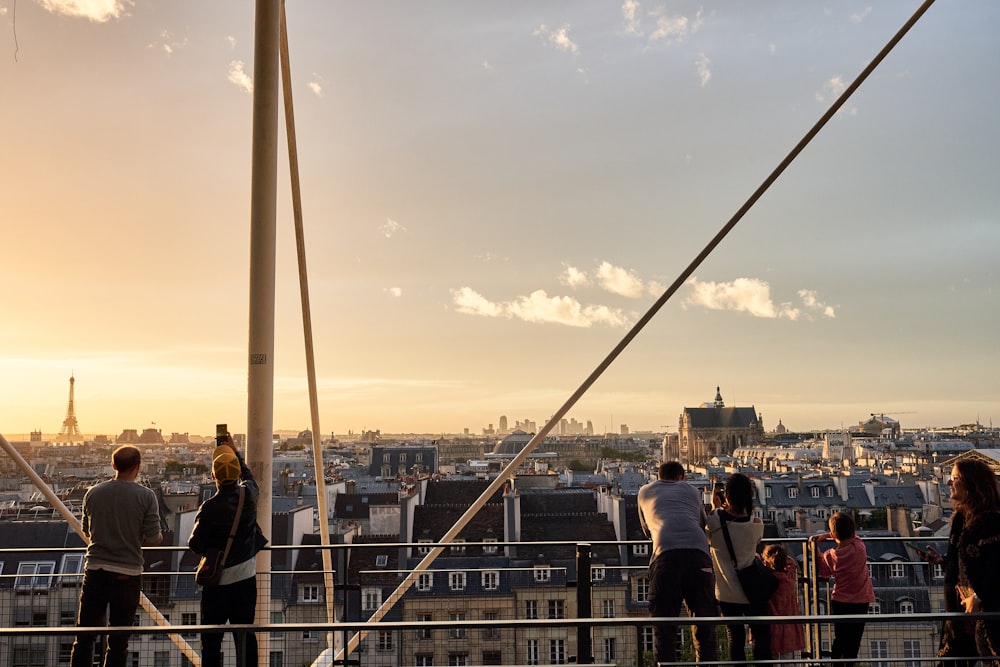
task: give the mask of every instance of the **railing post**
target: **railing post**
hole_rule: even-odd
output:
[[[592,605],[591,601],[592,585],[591,560],[591,545],[587,543],[579,543],[577,547],[576,560],[577,582],[577,618],[592,618]],[[594,662],[591,636],[592,626],[588,624],[579,626],[577,630],[577,664],[590,664]]]

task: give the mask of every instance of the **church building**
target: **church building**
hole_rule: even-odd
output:
[[[674,458],[683,463],[690,464],[705,463],[717,456],[731,456],[737,448],[754,445],[765,437],[762,418],[756,411],[755,407],[726,407],[718,386],[715,401],[693,408],[685,407],[679,418],[679,431]]]

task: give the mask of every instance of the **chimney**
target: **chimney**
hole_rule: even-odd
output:
[[[890,532],[898,532],[900,536],[907,537],[911,537],[913,533],[908,511],[905,506],[898,504],[890,504],[887,509],[887,527]]]

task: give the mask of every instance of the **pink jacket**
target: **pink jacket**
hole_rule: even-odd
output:
[[[832,599],[839,602],[854,603],[873,602],[875,598],[867,562],[867,552],[863,541],[856,537],[849,541],[819,554],[817,558],[817,567],[819,576],[825,578],[832,576],[835,581],[832,595]]]
[[[798,596],[798,570],[796,562],[793,558],[788,557],[786,569],[782,571],[774,571],[779,583],[778,588],[768,602],[769,614],[773,616],[796,616],[801,615]],[[805,648],[804,629],[801,623],[771,623],[771,652],[774,657],[790,653],[796,653]]]

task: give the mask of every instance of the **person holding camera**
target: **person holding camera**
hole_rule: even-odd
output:
[[[187,547],[203,557],[212,550],[223,551],[235,525],[234,537],[224,560],[224,568],[217,584],[202,586],[201,621],[204,625],[254,624],[257,598],[256,571],[256,555],[267,543],[257,523],[257,506],[259,488],[243,458],[227,432],[213,453],[212,471],[217,487],[216,494],[204,502],[198,511]],[[234,633],[238,667],[258,667],[256,635],[251,633]],[[202,634],[202,666],[207,667],[221,667],[222,632],[205,630]]]

